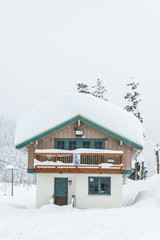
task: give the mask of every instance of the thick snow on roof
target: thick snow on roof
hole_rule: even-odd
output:
[[[83,154],[87,153],[91,154],[93,153],[94,154],[123,154],[123,151],[116,151],[110,150],[94,149],[81,148],[73,150],[69,150],[53,149],[37,149],[36,148],[35,153],[39,153],[54,154],[62,153],[66,154],[64,153]]]
[[[78,115],[80,115],[97,124],[109,130],[122,137],[139,145],[143,146],[143,130],[142,126],[140,122],[136,117],[119,107],[111,103],[98,98],[91,96],[93,95],[78,93],[69,93],[71,94],[60,95],[34,108],[20,116],[17,124],[15,140],[15,144],[17,145],[30,139],[68,120],[69,120]]]

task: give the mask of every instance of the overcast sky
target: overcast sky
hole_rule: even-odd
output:
[[[97,77],[102,80],[108,91],[107,97],[111,102],[124,108],[124,96],[127,90],[126,85],[130,80],[132,76],[140,85],[140,90],[142,101],[141,108],[144,119],[144,126],[146,134],[146,147],[150,152],[146,152],[146,157],[151,156],[152,148],[150,145],[160,141],[160,117],[159,104],[160,72],[160,0],[85,0],[37,0],[0,0],[0,109],[0,114],[6,114],[17,118],[20,114],[38,104],[58,94],[68,92],[76,91],[76,82],[85,82],[90,86],[95,84]]]

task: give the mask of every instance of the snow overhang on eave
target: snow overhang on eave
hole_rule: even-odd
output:
[[[60,124],[38,134],[20,143],[16,144],[16,149],[19,149],[31,144],[38,140],[39,140],[61,129],[79,120],[102,132],[107,134],[112,137],[129,145],[130,146],[140,150],[144,149],[142,145],[122,136],[115,132],[102,126],[95,122],[81,115],[76,115],[76,116]]]

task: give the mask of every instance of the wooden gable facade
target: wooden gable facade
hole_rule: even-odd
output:
[[[72,123],[65,127],[60,129],[55,132],[50,134],[27,146],[28,148],[28,170],[29,172],[33,172],[34,167],[35,151],[37,149],[56,149],[57,147],[57,142],[60,140],[65,142],[66,144],[65,149],[68,149],[68,142],[71,141],[76,141],[77,143],[77,148],[79,148],[83,147],[82,143],[86,140],[86,141],[91,143],[89,148],[94,148],[94,144],[99,141],[102,142],[102,149],[117,151],[123,151],[123,170],[131,170],[131,161],[134,156],[140,151],[134,147],[127,144],[101,131],[79,120],[73,123]],[[83,131],[83,136],[81,137],[76,137],[75,132],[77,129]]]

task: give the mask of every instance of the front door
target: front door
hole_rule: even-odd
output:
[[[55,178],[55,198],[54,203],[61,206],[62,205],[67,205],[68,189],[68,178]]]

